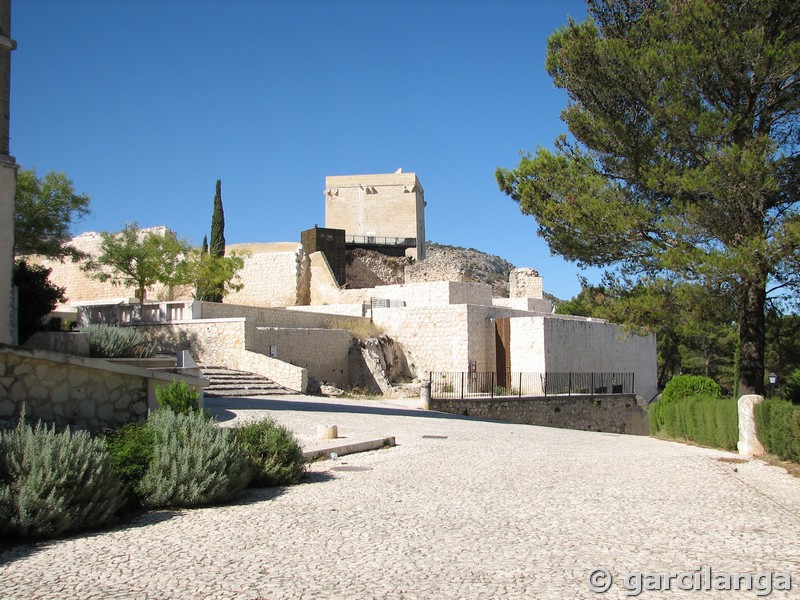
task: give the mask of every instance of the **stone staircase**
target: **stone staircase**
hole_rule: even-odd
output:
[[[210,385],[204,389],[204,396],[210,398],[242,397],[253,398],[268,396],[297,394],[298,393],[283,387],[263,376],[247,372],[234,370],[223,367],[201,365],[202,377],[210,381]]]

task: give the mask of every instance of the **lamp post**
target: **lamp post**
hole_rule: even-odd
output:
[[[771,385],[771,396],[774,397],[774,393],[775,385],[777,381],[777,375],[774,373],[770,373],[768,377],[770,385]]]

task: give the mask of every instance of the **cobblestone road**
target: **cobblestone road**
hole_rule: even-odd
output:
[[[318,424],[338,424],[340,437],[395,435],[398,447],[313,463],[306,483],[288,488],[248,492],[236,505],[198,510],[153,512],[112,530],[35,545],[16,546],[0,555],[0,597],[97,599],[418,598],[626,598],[625,574],[640,572],[692,572],[706,564],[716,573],[790,572],[794,590],[773,592],[771,598],[800,598],[800,480],[758,461],[728,462],[737,455],[641,437],[571,431],[464,419],[380,403],[309,399],[305,402],[240,400],[208,401],[225,426],[266,413],[293,428],[304,441],[312,440]],[[683,597],[756,598],[756,592],[685,592],[673,590],[665,593],[646,591],[639,598]],[[615,581],[604,596],[590,592],[586,578],[593,567],[607,567]]]

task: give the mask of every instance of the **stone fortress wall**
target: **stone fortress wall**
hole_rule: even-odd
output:
[[[31,263],[51,269],[50,281],[60,287],[66,288],[66,294],[69,305],[100,300],[116,300],[121,301],[134,298],[137,292],[134,287],[116,286],[109,281],[103,282],[92,277],[82,269],[83,263],[38,256],[23,257]],[[73,238],[69,243],[70,246],[95,258],[99,255],[102,238],[98,232],[87,232]],[[187,288],[170,288],[157,283],[148,290],[148,300],[167,300],[184,299],[191,296],[191,291]],[[168,228],[161,226],[141,230],[145,233],[155,233],[161,235],[175,235]]]
[[[168,323],[147,326],[164,349],[188,344],[204,363],[244,368],[246,364],[294,389],[305,390],[309,377],[347,386],[347,357],[352,340],[348,330],[367,317],[403,348],[406,362],[420,380],[432,371],[495,371],[497,364],[496,319],[510,319],[510,359],[513,372],[635,372],[638,393],[649,399],[656,389],[655,338],[627,334],[617,326],[596,320],[552,315],[552,304],[543,297],[542,279],[534,269],[512,270],[509,282],[510,298],[493,299],[491,285],[453,281],[402,283],[350,290],[338,284],[323,252],[308,254],[298,242],[266,244],[240,244],[227,247],[227,253],[241,252],[246,260],[240,276],[244,289],[227,293],[223,304],[200,303],[181,309],[171,306],[148,314],[166,313]],[[415,174],[399,171],[393,174],[326,177],[326,228],[344,229],[348,235],[417,238],[417,257],[424,257],[424,192]],[[108,303],[132,296],[133,290],[117,288],[90,278],[74,263],[49,263],[52,282],[65,287],[71,302],[104,300]],[[97,254],[101,236],[92,233],[76,237],[75,244],[88,254]],[[153,289],[149,298],[191,299],[192,289]],[[167,228],[158,228],[159,233],[171,235]]]

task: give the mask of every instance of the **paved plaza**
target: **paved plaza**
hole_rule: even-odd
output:
[[[637,573],[689,573],[704,586],[708,575],[791,573],[792,591],[774,590],[770,598],[800,598],[800,480],[759,461],[740,462],[735,454],[646,438],[481,421],[419,410],[396,403],[295,397],[290,400],[208,400],[208,406],[226,426],[267,414],[293,428],[304,443],[312,443],[318,424],[337,424],[342,440],[394,435],[398,446],[314,463],[304,484],[284,488],[248,491],[237,504],[214,508],[148,513],[116,529],[32,545],[16,546],[0,554],[0,599],[147,599],[414,598],[437,599],[554,598],[619,598],[636,591]],[[675,590],[678,580],[664,577],[659,585],[670,584],[670,592],[643,591],[638,598],[757,598],[757,591],[708,592]],[[606,568],[613,579],[605,595],[591,592],[587,580],[593,568]],[[598,571],[596,581],[602,583],[605,571]]]

